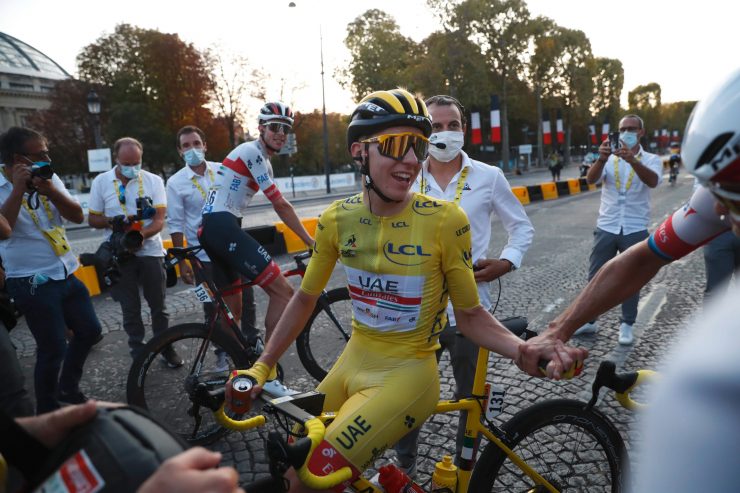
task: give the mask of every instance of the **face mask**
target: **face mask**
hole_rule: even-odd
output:
[[[464,136],[463,132],[455,131],[444,131],[431,134],[429,140],[430,143],[428,151],[431,156],[436,160],[440,162],[449,162],[456,158],[462,149],[464,142]],[[443,150],[434,144],[443,144]]]
[[[638,141],[637,132],[621,132],[620,135],[620,140],[623,141],[627,148],[631,149],[637,145]]]
[[[202,148],[191,148],[183,153],[183,158],[185,162],[188,166],[194,167],[199,165],[204,162],[205,153]]]
[[[119,164],[119,169],[122,175],[127,178],[130,179],[136,178],[139,174],[141,170],[141,164],[130,166],[126,166]]]

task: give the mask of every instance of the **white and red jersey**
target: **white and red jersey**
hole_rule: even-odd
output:
[[[668,217],[649,237],[648,245],[655,254],[668,261],[673,261],[685,256],[731,228],[730,217],[721,218],[714,210],[716,200],[708,189],[702,186],[694,192],[688,203]]]
[[[217,167],[215,179],[206,199],[202,212],[206,214],[213,212],[227,211],[238,217],[244,216],[247,207],[256,193],[261,190],[272,203],[281,195],[273,179],[273,170],[266,151],[258,139],[238,146],[230,152],[221,165]]]

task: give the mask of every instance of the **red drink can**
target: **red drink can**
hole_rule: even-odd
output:
[[[251,390],[253,386],[253,381],[247,376],[241,375],[234,378],[227,384],[226,388],[225,397],[226,407],[235,413],[242,414],[249,411],[251,398],[249,396]]]

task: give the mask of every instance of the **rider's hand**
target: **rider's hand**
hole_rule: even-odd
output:
[[[195,283],[194,273],[192,268],[188,262],[183,261],[179,264],[180,272],[180,276],[184,283],[192,285]]]
[[[224,467],[216,468],[221,460],[221,454],[217,452],[212,452],[200,447],[195,447],[179,454],[165,461],[145,483],[138,489],[138,493],[196,493],[201,492],[224,493],[244,493],[244,490],[238,487],[239,475],[233,467]]]
[[[540,360],[549,360],[546,370],[546,377],[558,380],[562,379],[567,371],[579,361],[584,361],[588,355],[588,350],[567,346],[559,339],[550,333],[546,332],[519,345],[516,361],[517,366],[529,375],[539,377],[543,376],[538,366]]]

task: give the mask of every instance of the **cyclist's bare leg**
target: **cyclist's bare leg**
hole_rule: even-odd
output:
[[[279,319],[293,294],[293,289],[285,277],[281,274],[274,279],[271,283],[263,287],[269,298],[268,306],[265,318],[266,340],[269,340],[274,329]]]

